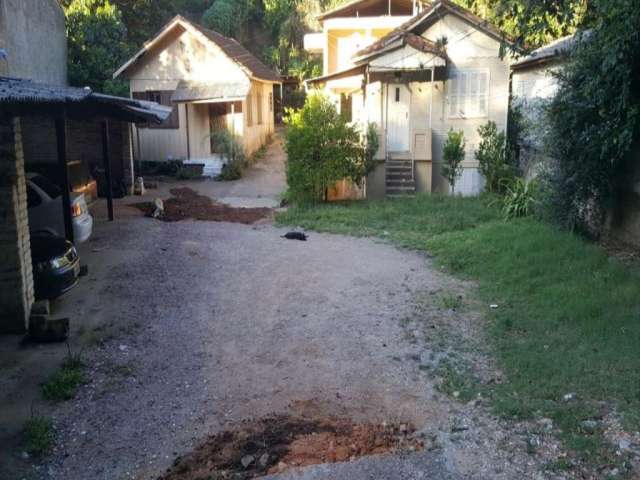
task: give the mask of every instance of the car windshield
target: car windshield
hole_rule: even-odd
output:
[[[30,179],[35,185],[41,189],[52,199],[54,199],[61,195],[61,191],[59,187],[46,178],[40,175],[36,175]]]

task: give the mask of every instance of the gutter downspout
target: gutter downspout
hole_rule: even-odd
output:
[[[191,160],[190,141],[190,137],[189,118],[189,114],[188,103],[185,103],[185,107],[186,127],[186,132],[187,154],[187,160]]]

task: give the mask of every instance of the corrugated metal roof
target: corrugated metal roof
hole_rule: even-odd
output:
[[[171,99],[174,102],[186,102],[229,99],[235,100],[244,98],[249,93],[250,83],[228,83],[198,82],[180,81]]]
[[[79,102],[84,100],[92,94],[91,89],[49,85],[45,84],[36,83],[30,80],[7,77],[0,77],[0,103],[11,103],[15,104],[20,103],[66,103]]]
[[[83,112],[117,118],[127,121],[152,121],[160,123],[170,115],[172,109],[153,102],[143,101],[95,93],[89,88],[81,88],[43,84],[34,82],[30,80],[7,77],[0,77],[0,103],[6,109],[13,107],[22,107],[20,112],[27,113],[29,106],[44,106],[48,105],[59,106],[63,105],[77,113]]]

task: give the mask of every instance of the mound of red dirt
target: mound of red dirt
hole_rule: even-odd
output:
[[[411,437],[413,429],[406,425],[355,424],[348,421],[332,419],[324,420],[309,420],[280,416],[242,424],[238,429],[226,431],[209,438],[191,453],[177,459],[172,467],[158,480],[192,480],[208,478],[228,478],[245,480],[294,468],[323,463],[332,463],[348,461],[363,456],[389,453],[403,449],[418,450],[423,448],[422,442]]]
[[[193,190],[185,187],[170,190],[172,197],[164,201],[164,213],[158,218],[167,222],[175,222],[190,218],[194,220],[228,222],[250,224],[273,215],[273,209],[267,208],[239,208],[215,202],[210,198],[199,194]],[[151,202],[141,202],[130,205],[141,210],[148,216],[152,216],[156,206]]]

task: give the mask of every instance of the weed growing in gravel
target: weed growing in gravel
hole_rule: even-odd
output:
[[[462,296],[454,293],[443,293],[438,298],[438,302],[442,308],[446,310],[459,311],[461,310],[464,304]]]
[[[80,354],[73,354],[69,348],[68,354],[61,366],[60,370],[53,375],[51,379],[42,386],[42,394],[45,399],[53,401],[61,401],[73,399],[79,386],[86,383],[86,378],[84,374],[85,367]]]
[[[33,416],[25,422],[23,429],[25,440],[25,448],[28,453],[37,456],[45,456],[51,449],[55,440],[55,436],[51,421],[47,418],[39,416]]]

